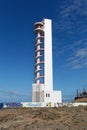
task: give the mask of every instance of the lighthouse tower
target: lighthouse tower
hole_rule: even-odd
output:
[[[34,25],[35,41],[35,55],[34,60],[35,58],[34,73],[34,84],[32,84],[32,102],[47,102],[45,103],[50,102],[55,103],[62,102],[61,93],[61,91],[53,91],[53,74],[52,57],[52,21],[49,19],[44,19],[40,22],[36,22]]]

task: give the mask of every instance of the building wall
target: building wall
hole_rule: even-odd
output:
[[[53,71],[52,62],[52,26],[51,28],[52,24],[52,21],[48,19],[44,19],[44,59],[45,63],[44,66],[45,68],[44,69],[45,73],[44,71],[45,76],[45,80],[44,78],[45,82],[44,81],[45,84],[45,90],[53,90],[53,74],[52,69]]]
[[[55,103],[62,103],[62,96],[61,91],[56,91],[54,90],[52,94],[52,98],[53,96],[52,101]]]
[[[32,102],[44,102],[44,84],[33,84],[32,87]]]
[[[62,103],[62,96],[61,91],[45,91],[44,97],[45,103],[49,102],[56,103]]]

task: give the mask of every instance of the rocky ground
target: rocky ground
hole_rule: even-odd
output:
[[[83,107],[82,106],[78,107],[68,107],[50,108],[28,108],[4,109],[0,110],[0,130],[87,130],[87,107]]]

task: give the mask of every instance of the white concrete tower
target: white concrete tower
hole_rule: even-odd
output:
[[[52,102],[53,100],[54,95],[52,94],[54,93],[53,88],[53,75],[52,58],[52,21],[49,19],[44,19],[40,22],[36,22],[34,25],[35,29],[34,28],[35,36],[35,67],[34,76],[35,74],[34,80],[34,84],[32,84],[32,102]],[[57,96],[61,101],[61,93],[62,92],[58,91],[58,96]]]
[[[53,89],[53,73],[52,58],[52,21],[48,19],[44,19],[44,63],[45,61],[44,68],[44,75],[45,73],[44,78],[45,90],[49,90],[52,91]]]

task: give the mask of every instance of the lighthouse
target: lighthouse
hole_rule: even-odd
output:
[[[32,85],[32,102],[39,102],[50,103],[48,102],[55,104],[53,103],[57,104],[55,103],[61,103],[62,101],[62,96],[61,91],[53,90],[53,68],[52,51],[52,20],[50,19],[43,19],[43,20],[39,22],[35,22],[34,26],[35,40],[35,44],[34,61],[35,61],[34,64],[34,83]]]

